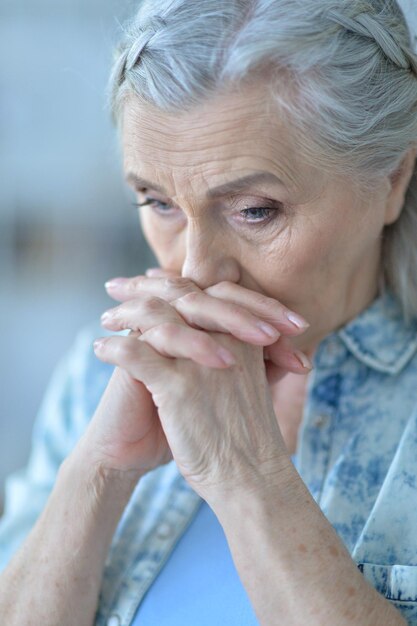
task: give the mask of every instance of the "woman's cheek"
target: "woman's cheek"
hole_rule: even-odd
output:
[[[329,242],[318,229],[292,229],[286,232],[286,238],[281,237],[279,241],[279,249],[270,252],[266,269],[260,282],[265,292],[283,302],[287,307],[292,308],[301,314],[311,314],[311,305],[316,296],[326,290],[327,286],[329,267],[329,257],[332,253],[329,249]]]

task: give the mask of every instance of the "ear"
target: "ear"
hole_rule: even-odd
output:
[[[389,189],[386,202],[385,221],[385,226],[394,223],[399,217],[404,206],[406,194],[412,178],[416,165],[417,147],[409,150],[398,167],[388,178]]]

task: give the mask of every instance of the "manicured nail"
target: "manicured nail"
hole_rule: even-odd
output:
[[[112,315],[110,311],[107,311],[102,314],[101,318],[100,318],[102,323],[105,323],[111,320],[113,316]]]
[[[292,312],[288,312],[287,311],[286,316],[290,322],[296,326],[298,328],[303,330],[307,329],[310,325],[304,318],[299,315]]]
[[[106,342],[106,338],[102,338],[95,340],[93,344],[94,351],[97,352],[101,351],[101,350],[104,346]]]
[[[277,338],[281,335],[280,334],[273,326],[268,324],[264,322],[256,323],[256,327],[262,331],[263,333],[272,338]]]
[[[227,350],[223,348],[218,348],[217,353],[218,357],[223,361],[225,365],[230,366],[235,365],[236,361],[233,355]]]
[[[150,268],[145,271],[146,276],[151,277],[160,276],[160,275],[165,272],[160,268]]]
[[[108,290],[110,290],[118,288],[122,286],[127,282],[130,280],[127,278],[118,277],[106,282],[104,287]]]
[[[298,350],[294,350],[293,354],[305,369],[311,370],[313,369],[313,365],[308,357],[302,352]]]

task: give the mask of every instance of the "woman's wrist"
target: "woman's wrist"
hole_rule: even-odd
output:
[[[111,496],[111,501],[116,505],[125,506],[142,475],[137,469],[123,471],[109,468],[101,459],[93,443],[84,435],[72,452],[65,460],[59,469],[59,475],[76,482],[91,497],[91,505]]]
[[[268,517],[270,513],[271,505],[285,507],[287,503],[293,504],[295,495],[299,486],[300,477],[296,471],[289,455],[284,452],[272,462],[264,465],[261,471],[257,466],[252,473],[248,472],[239,482],[229,486],[226,482],[213,491],[208,502],[220,521],[235,518],[236,515],[244,515],[250,511],[256,510]]]
[[[216,508],[215,512],[224,530],[236,567],[256,613],[260,624],[273,624],[278,606],[288,625],[308,623],[312,625],[335,624],[346,626],[352,623],[352,615],[357,626],[370,626],[374,624],[405,624],[400,614],[364,579],[343,543],[316,503],[294,468],[280,475],[281,489],[273,486],[233,497]],[[356,599],[354,607],[351,600],[354,594]],[[299,603],[300,593],[303,597],[303,602]],[[329,587],[333,591],[329,597]]]
[[[138,477],[104,470],[96,461],[93,452],[83,438],[62,464],[58,472],[54,487],[46,505],[33,529],[2,575],[0,589],[0,612],[4,622],[12,626],[33,623],[51,626],[58,624],[62,626],[90,626],[94,620],[104,565],[116,527],[137,482]]]

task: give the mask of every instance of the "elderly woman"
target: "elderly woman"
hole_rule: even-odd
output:
[[[417,623],[417,250],[417,62],[404,16],[394,0],[150,0],[142,4],[120,48],[111,79],[111,101],[123,143],[126,178],[135,191],[143,230],[161,266],[139,277],[114,279],[105,286],[119,304],[102,316],[108,334],[91,345],[91,332],[82,333],[71,355],[60,366],[35,427],[32,453],[27,469],[8,478],[5,513],[1,527],[0,615],[6,626],[250,625],[389,626]]]

